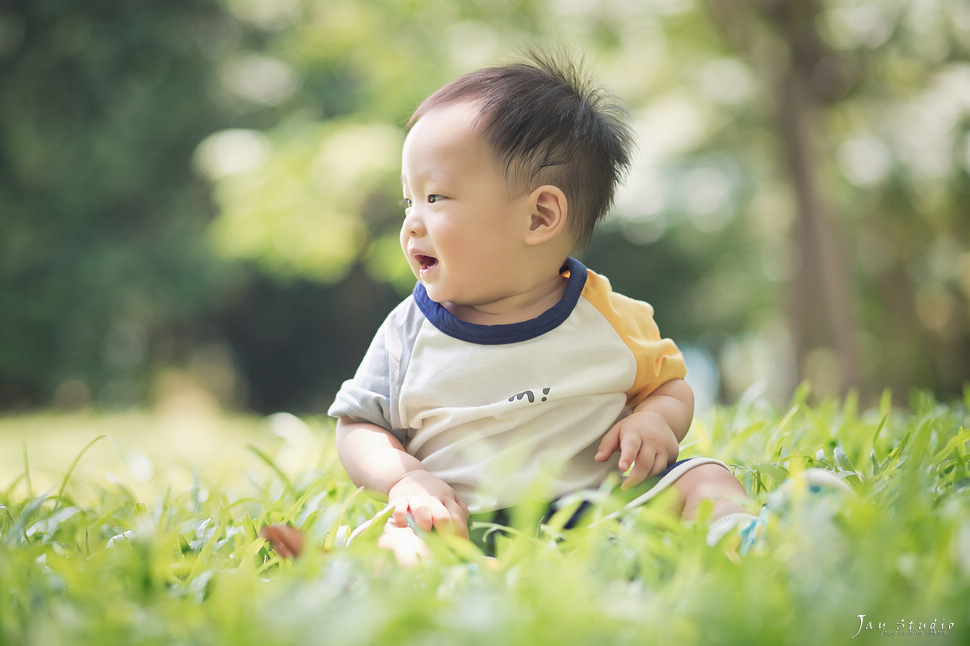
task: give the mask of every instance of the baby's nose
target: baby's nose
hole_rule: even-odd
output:
[[[418,237],[424,234],[424,227],[423,222],[418,215],[414,213],[414,208],[411,212],[407,215],[402,225],[402,230],[408,237]]]

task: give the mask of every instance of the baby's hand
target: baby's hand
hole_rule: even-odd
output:
[[[421,560],[430,556],[430,549],[423,539],[408,525],[399,525],[392,516],[387,522],[383,532],[378,541],[378,546],[392,552],[397,562],[406,567],[413,567]]]
[[[621,486],[622,489],[628,489],[659,473],[675,460],[679,453],[679,444],[676,436],[670,426],[661,415],[648,411],[641,411],[629,415],[615,425],[603,438],[594,459],[600,462],[606,462],[615,451],[620,450],[619,469],[624,472],[633,467]]]
[[[467,538],[469,514],[468,509],[453,488],[439,478],[425,470],[416,470],[408,473],[391,488],[388,494],[389,503],[395,505],[392,519],[398,527],[407,527],[407,517],[409,512],[420,529],[427,531],[434,529],[444,533],[452,533]]]

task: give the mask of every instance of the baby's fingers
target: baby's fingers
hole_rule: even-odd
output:
[[[407,497],[403,497],[394,501],[394,510],[392,514],[392,518],[395,524],[400,527],[407,527],[409,517],[414,518],[415,516],[412,508],[416,499]]]
[[[621,471],[625,471],[635,464],[633,463],[638,460],[643,446],[643,440],[635,433],[628,433],[620,439],[620,457],[618,465]]]
[[[657,461],[657,454],[653,451],[641,451],[628,475],[621,485],[621,489],[627,489],[639,484],[648,478],[653,473],[654,467]]]
[[[445,534],[457,534],[467,536],[467,527],[464,521],[458,521],[462,518],[461,511],[457,504],[449,500],[443,501],[433,500],[430,505],[431,519],[431,523],[434,529],[440,533]]]
[[[593,460],[600,462],[606,462],[611,456],[619,447],[619,426],[614,426],[602,439]]]
[[[451,531],[463,538],[468,538],[468,528],[467,523],[468,513],[463,504],[452,501],[446,501],[445,504],[447,515],[447,519],[443,522],[447,524],[447,531]],[[440,530],[442,526],[436,525]]]
[[[417,527],[424,531],[431,531],[435,524],[435,518],[436,514],[433,508],[435,501],[424,498],[409,498],[407,509]]]

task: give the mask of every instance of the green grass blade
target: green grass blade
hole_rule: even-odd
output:
[[[111,436],[104,434],[96,437],[87,444],[74,459],[64,476],[60,486],[56,497],[58,500],[62,499],[68,483],[75,469],[83,456],[94,444],[103,439],[110,439],[114,444],[114,440]]]
[[[933,462],[941,462],[950,456],[954,451],[970,442],[970,429],[962,430],[950,439],[947,443],[932,459]]]
[[[891,411],[886,410],[883,414],[880,420],[872,437],[872,445],[873,447],[877,446],[877,442],[882,432],[885,427],[889,417]]]
[[[34,516],[43,504],[49,500],[49,496],[42,495],[32,499],[23,507],[15,518],[10,531],[0,538],[0,542],[11,544],[21,540],[26,543],[29,539],[27,533],[27,529]]]
[[[332,524],[329,532],[324,544],[324,552],[332,552],[335,546],[338,532],[347,511],[358,496],[363,492],[363,488],[357,488],[352,494],[345,499],[338,512]]]
[[[24,469],[23,475],[27,491],[27,498],[33,498],[34,496],[30,474],[30,470],[27,446],[26,441],[25,441],[22,446]]]
[[[274,472],[284,485],[285,489],[289,491],[293,491],[293,484],[289,477],[283,471],[265,452],[252,443],[247,445],[248,450],[258,457],[263,462]]]

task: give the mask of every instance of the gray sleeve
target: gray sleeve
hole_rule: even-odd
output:
[[[407,439],[407,433],[401,421],[398,403],[401,388],[417,335],[425,319],[411,297],[394,309],[378,330],[353,378],[344,382],[328,412],[331,417],[347,417],[356,421],[371,423],[390,431],[404,444]]]

